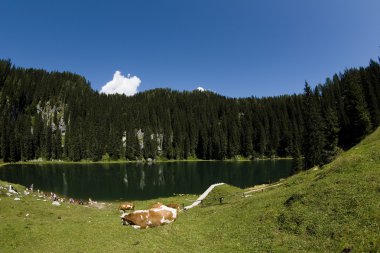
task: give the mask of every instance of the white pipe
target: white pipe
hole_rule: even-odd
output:
[[[212,191],[214,187],[219,186],[225,184],[223,183],[216,183],[218,184],[214,184],[209,187],[194,203],[188,206],[184,207],[184,210],[187,210],[192,208],[200,204],[203,199],[207,197],[208,194]]]

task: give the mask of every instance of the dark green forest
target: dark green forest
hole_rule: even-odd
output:
[[[371,60],[367,67],[347,69],[313,88],[306,82],[303,94],[299,94],[260,98],[230,98],[207,91],[185,91],[181,92],[168,89],[156,89],[142,92],[130,97],[122,95],[105,95],[93,90],[84,77],[66,72],[48,72],[44,70],[15,67],[10,60],[0,60],[0,159],[6,162],[27,161],[41,158],[45,160],[68,160],[72,161],[89,160],[95,161],[104,160],[178,159],[224,159],[274,157],[302,158],[307,168],[331,161],[340,150],[350,148],[377,127],[380,123],[380,63]]]

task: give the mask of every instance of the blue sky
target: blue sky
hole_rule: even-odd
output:
[[[270,96],[303,92],[305,79],[312,85],[323,82],[325,78],[350,67],[366,66],[371,58],[376,60],[380,54],[380,1],[376,0],[256,0],[169,0],[101,1],[34,1],[2,0],[1,8],[0,58],[10,58],[16,66],[42,68],[49,70],[70,71],[83,75],[90,81],[93,88],[98,90],[112,79],[116,70],[125,75],[137,76],[141,81],[138,91],[166,87],[178,90],[192,90],[199,86],[229,97]]]

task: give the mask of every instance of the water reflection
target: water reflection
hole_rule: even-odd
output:
[[[144,168],[141,169],[141,174],[140,183],[139,185],[141,190],[142,190],[144,189],[146,184],[145,183],[145,175]]]
[[[63,181],[63,194],[66,195],[67,195],[68,191],[68,185],[65,172],[62,173]]]
[[[127,172],[125,169],[123,181],[126,188],[128,188],[128,177]]]
[[[39,188],[44,191],[51,191],[71,197],[87,199],[108,200],[123,199],[127,200],[140,199],[146,199],[169,196],[175,193],[183,193],[200,194],[211,184],[221,182],[244,188],[258,184],[273,182],[290,175],[292,168],[292,162],[288,160],[281,160],[277,161],[233,162],[217,162],[161,163],[149,165],[145,164],[53,164],[11,165],[3,166],[0,170],[0,178],[7,181],[27,185],[34,184],[35,189]]]

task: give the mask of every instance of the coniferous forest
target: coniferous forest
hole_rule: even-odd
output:
[[[326,79],[325,83],[312,87],[306,82],[303,94],[285,95],[276,97],[256,98],[229,98],[207,91],[185,91],[181,92],[167,89],[156,89],[142,92],[130,97],[122,95],[105,95],[93,90],[87,80],[81,76],[66,72],[48,72],[44,70],[19,68],[12,65],[11,60],[0,60],[0,159],[6,162],[26,161],[35,159],[80,161],[84,159],[93,161],[106,160],[138,160],[150,158],[171,159],[232,159],[240,156],[248,158],[273,157],[304,157],[304,162],[307,168],[329,162],[342,149],[350,148],[380,124],[380,63],[371,60],[367,67],[348,69],[341,73]]]

